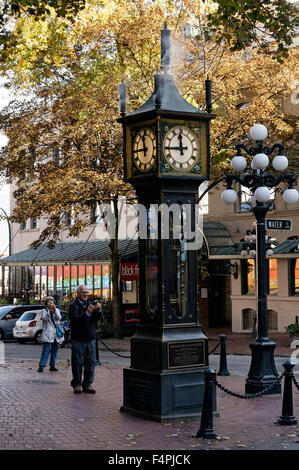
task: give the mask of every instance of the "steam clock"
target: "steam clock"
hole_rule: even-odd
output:
[[[215,116],[211,114],[210,80],[206,80],[207,102],[207,112],[199,110],[184,100],[176,88],[173,78],[168,72],[170,65],[170,32],[165,25],[161,33],[161,73],[156,73],[154,94],[141,107],[130,114],[126,114],[126,94],[124,82],[120,87],[120,121],[123,127],[125,178],[135,188],[139,203],[145,210],[145,216],[139,212],[139,296],[141,323],[131,341],[131,367],[124,370],[124,398],[122,410],[155,420],[162,420],[196,416],[201,413],[204,385],[204,371],[208,366],[208,352],[207,337],[203,334],[199,321],[197,270],[198,245],[195,241],[197,224],[195,207],[200,183],[209,178],[209,122]],[[191,228],[186,234],[187,224]]]

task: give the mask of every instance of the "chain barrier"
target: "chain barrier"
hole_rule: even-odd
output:
[[[286,372],[284,371],[271,385],[262,391],[255,394],[241,394],[234,392],[233,392],[228,389],[224,387],[215,379],[216,386],[226,393],[237,398],[248,399],[250,399],[260,397],[264,395],[268,392],[279,383],[282,379]]]
[[[98,339],[101,343],[106,349],[114,354],[119,357],[124,358],[129,358],[132,356],[124,355],[120,354],[108,347],[106,343],[104,343],[104,341],[99,337]]]
[[[219,341],[218,344],[214,347],[216,348],[212,349],[213,350],[208,353],[209,355],[213,354],[214,351],[218,348],[221,343]]]
[[[299,389],[299,385],[294,375],[292,377],[293,382],[297,389],[298,391]]]

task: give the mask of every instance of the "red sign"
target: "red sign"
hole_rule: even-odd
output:
[[[129,310],[125,310],[125,321],[126,323],[131,322],[138,322],[141,320],[138,318],[139,314],[139,310],[137,309],[131,309]]]
[[[139,274],[139,266],[137,262],[132,262],[134,263],[121,263],[120,266],[120,280],[126,281],[127,280],[138,280]]]

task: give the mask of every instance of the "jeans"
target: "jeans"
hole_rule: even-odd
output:
[[[71,357],[73,378],[71,382],[71,386],[74,387],[80,385],[84,387],[91,385],[94,379],[94,370],[96,362],[96,340],[86,341],[88,342],[83,342],[75,340],[72,340],[72,353]],[[82,371],[83,373],[83,383],[82,380]]]
[[[43,343],[43,347],[40,362],[40,366],[45,367],[46,367],[49,355],[50,353],[50,367],[55,367],[56,362],[56,358],[58,350],[58,345],[56,341],[52,342],[54,343],[45,342]]]

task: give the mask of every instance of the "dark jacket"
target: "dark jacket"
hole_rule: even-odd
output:
[[[71,335],[72,339],[83,342],[92,340],[96,338],[97,330],[97,323],[101,318],[101,311],[95,308],[90,317],[86,313],[88,305],[92,302],[87,301],[87,305],[85,309],[82,305],[77,298],[75,301],[70,303],[69,308],[69,314],[71,331]]]

